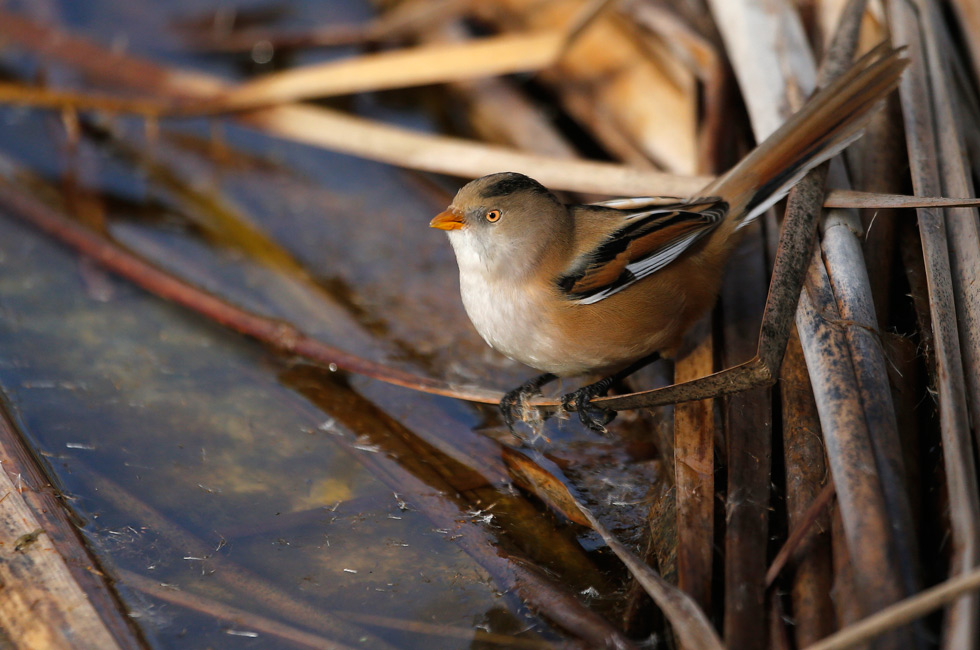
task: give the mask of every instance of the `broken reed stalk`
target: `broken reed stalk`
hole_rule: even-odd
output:
[[[462,100],[470,126],[484,141],[505,144],[521,150],[554,157],[571,159],[578,157],[574,147],[554,125],[552,121],[540,110],[510,80],[491,78],[459,81],[449,85],[450,92]],[[468,33],[461,20],[441,25],[438,30],[426,30],[418,35],[426,42],[450,41],[457,42],[465,40]]]
[[[779,390],[781,404],[786,508],[788,538],[770,565],[766,578],[766,586],[771,586],[782,569],[781,560],[792,561],[790,582],[791,616],[795,622],[793,633],[797,647],[804,647],[834,631],[834,614],[831,593],[834,583],[831,549],[831,518],[828,513],[829,498],[822,503],[823,497],[833,494],[833,485],[827,468],[818,415],[799,337],[794,328],[793,335],[788,343],[781,370]],[[799,550],[793,550],[799,532]]]
[[[694,171],[696,162],[696,97],[691,73],[661,59],[653,47],[638,42],[629,24],[610,12],[597,18],[554,65],[540,72],[539,77],[555,91],[563,108],[615,157],[639,166],[652,159],[662,169],[689,174]],[[565,27],[576,13],[585,11],[589,3],[585,0],[539,4],[530,12],[526,0],[499,0],[493,3],[475,3],[474,9],[503,31],[547,30]],[[528,174],[542,182],[532,171]]]
[[[772,405],[770,387],[761,387],[730,396],[724,401],[724,416],[727,456],[727,486],[725,503],[724,572],[724,639],[731,648],[764,650],[767,646],[766,627],[759,624],[766,619],[765,580],[769,534],[769,516],[772,444]],[[754,354],[757,347],[760,317],[764,310],[769,280],[762,229],[756,224],[749,228],[728,263],[728,271],[722,285],[720,307],[724,316],[722,331],[722,361],[726,368]]]
[[[974,441],[980,450],[980,373],[980,281],[980,225],[976,208],[949,208],[945,213],[945,222],[950,258],[951,275],[962,352],[967,403],[974,425]],[[936,120],[943,128],[936,129],[939,164],[943,191],[974,192],[969,161],[964,150],[963,113],[957,113],[953,104],[954,83],[951,75],[949,55],[940,42],[943,35],[938,33],[940,20],[931,6],[927,6],[923,15],[930,77],[933,91],[932,100]]]
[[[451,137],[430,135],[319,107],[290,104],[236,116],[240,121],[279,137],[409,168],[472,178],[504,169],[526,173],[552,188],[608,195],[650,195],[686,196],[696,192],[713,179],[709,177],[687,176],[602,162],[557,159]],[[59,61],[104,83],[118,86],[168,101],[210,99],[228,89],[228,85],[207,75],[170,68],[108,50],[83,39],[0,10],[0,33],[10,42],[46,58]]]
[[[715,470],[714,459],[714,436],[715,432],[714,399],[678,403],[674,409],[674,474],[677,539],[677,586],[691,596],[706,611],[711,611],[714,534]],[[713,371],[713,343],[708,320],[704,319],[695,326],[694,340],[698,341],[693,350],[676,361],[673,380],[677,383],[705,376]]]
[[[929,293],[929,304],[936,364],[934,385],[938,392],[939,423],[949,499],[949,520],[952,533],[950,575],[962,575],[980,563],[980,499],[978,495],[977,468],[970,431],[963,363],[944,215],[935,209],[919,209],[918,220]],[[934,93],[943,93],[946,85],[941,65],[929,63],[937,53],[930,45],[929,5],[909,0],[890,2],[888,16],[895,42],[907,46],[915,64],[909,68],[899,87],[906,128],[906,138],[914,188],[918,192],[941,191],[943,186],[942,170],[938,163],[939,147],[935,107],[929,102]],[[949,606],[943,630],[943,645],[948,649],[974,647],[980,642],[980,596],[973,594]]]
[[[850,464],[857,462],[859,467],[873,466],[874,459],[867,429],[859,403],[859,395],[846,343],[842,338],[817,341],[813,327],[817,313],[804,295],[796,318],[811,374],[813,379],[825,437],[835,438],[845,422],[853,426],[847,431],[862,441],[860,456],[847,459],[833,453],[837,448],[834,442],[827,441],[835,481],[856,480],[840,491],[844,521],[857,571],[863,572],[857,582],[866,613],[901,598],[904,592],[887,574],[897,568],[892,551],[881,552],[871,546],[885,540],[887,550],[894,546],[891,535],[876,473],[848,474]],[[847,68],[856,44],[863,3],[850,3],[829,53],[823,75],[830,78]],[[740,22],[719,20],[720,29],[728,42],[736,72],[742,69],[741,78],[753,79],[749,72],[763,68],[757,59],[760,48],[755,36],[739,29]],[[749,108],[759,139],[782,121],[775,108],[794,103],[795,98],[782,93],[765,96],[759,84],[749,84],[747,91]],[[788,21],[775,23],[773,17],[760,10],[743,7],[744,12],[776,31],[783,30],[778,37],[771,35],[773,59],[781,61],[781,49],[794,53],[807,52],[807,46],[801,30],[791,14]],[[813,173],[792,192],[787,210],[788,217],[815,213],[820,203],[820,194],[826,174],[826,168]],[[797,70],[796,79],[786,80],[786,88],[808,87],[815,76],[812,69],[794,57],[786,67]],[[827,400],[831,396],[825,389],[831,386],[853,385],[848,401],[839,400],[836,410]],[[826,278],[822,278],[823,286],[820,308],[838,310]],[[855,532],[861,526],[873,533],[873,542],[864,544]],[[814,269],[810,270],[807,293],[813,291]],[[768,73],[782,79],[783,68]],[[715,3],[716,15],[723,10],[720,3]],[[851,499],[859,495],[868,499],[860,502]],[[731,4],[726,4],[723,11],[733,11]],[[834,365],[826,362],[831,358],[838,359]],[[867,556],[868,564],[858,561]],[[809,230],[813,226],[797,224]],[[865,514],[868,506],[874,514]],[[814,356],[821,357],[821,365]]]
[[[291,104],[238,116],[241,121],[267,131],[271,135],[408,168],[470,178],[506,169],[526,173],[551,188],[586,193],[619,196],[689,196],[696,193],[714,179],[704,176],[679,175],[611,163],[558,159],[450,137],[428,135],[322,108]],[[165,103],[213,98],[228,87],[214,77],[166,67],[103,48],[88,41],[0,10],[0,32],[8,41],[48,59],[57,60],[102,82],[140,92]],[[980,204],[980,199],[959,199],[878,195],[835,189],[827,194],[826,207],[858,207]]]
[[[69,647],[90,650],[106,650],[147,647],[102,570],[101,563],[90,552],[79,532],[77,522],[71,520],[56,488],[52,486],[7,410],[7,396],[0,394],[0,455],[2,459],[0,482],[0,532],[3,559],[0,574],[4,596],[0,601],[0,621],[6,642],[17,648],[48,647]],[[34,542],[24,546],[24,535],[33,535]]]

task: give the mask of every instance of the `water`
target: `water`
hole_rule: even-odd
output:
[[[261,617],[359,647],[497,647],[493,637],[556,640],[564,634],[501,587],[500,569],[515,552],[546,568],[571,592],[600,589],[598,610],[613,614],[612,595],[622,579],[595,539],[510,487],[495,442],[481,434],[482,427],[500,424],[493,410],[414,393],[275,355],[264,347],[116,278],[18,221],[0,219],[0,385],[16,422],[50,470],[140,628],[154,648],[296,648],[255,623]],[[253,311],[288,320],[335,346],[415,372],[505,388],[530,372],[488,351],[466,320],[458,299],[454,260],[442,234],[426,228],[428,219],[446,205],[455,183],[273,139],[222,120],[220,131],[228,156],[216,156],[211,120],[165,125],[159,140],[149,142],[136,119],[94,120],[79,142],[70,144],[55,115],[18,109],[0,109],[0,154],[21,169],[30,191],[62,201],[65,209],[168,270]],[[122,42],[133,53],[234,78],[243,71],[234,59],[194,55],[163,24],[206,8],[205,2],[157,3],[44,3],[47,17],[103,43]],[[642,501],[653,466],[630,458],[612,442],[597,440],[576,425],[550,425],[548,450],[571,467],[586,499],[613,512],[620,529],[634,536],[646,509],[626,515],[608,502]],[[359,19],[371,10],[361,2],[290,3],[287,24]],[[427,114],[390,95],[344,102],[363,113],[431,129]],[[4,59],[9,75],[22,76],[37,64],[13,52]],[[71,81],[70,70],[54,68],[51,79]]]

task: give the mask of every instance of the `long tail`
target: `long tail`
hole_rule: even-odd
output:
[[[883,43],[860,58],[843,74],[809,98],[803,107],[727,173],[703,191],[704,196],[718,196],[729,202],[729,214],[739,227],[748,223],[781,199],[809,170],[837,154],[859,137],[881,100],[896,87],[908,60],[900,57],[902,49],[894,49]]]

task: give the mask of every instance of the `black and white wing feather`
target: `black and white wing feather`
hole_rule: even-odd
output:
[[[609,200],[596,206],[613,209],[622,214],[622,224],[593,249],[580,255],[556,282],[569,299],[581,304],[593,304],[622,291],[638,281],[666,267],[718,225],[728,213],[728,204],[716,198],[707,198],[681,202],[675,199],[653,198]]]

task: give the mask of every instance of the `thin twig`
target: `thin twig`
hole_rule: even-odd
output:
[[[980,568],[950,579],[938,585],[888,607],[839,631],[815,644],[808,646],[805,650],[844,650],[861,645],[888,631],[903,626],[928,613],[980,588]]]
[[[833,482],[828,482],[808,508],[799,524],[794,528],[770,565],[765,578],[766,588],[770,587],[786,565],[792,555],[801,545],[810,533],[813,525],[830,503],[835,494]]]

